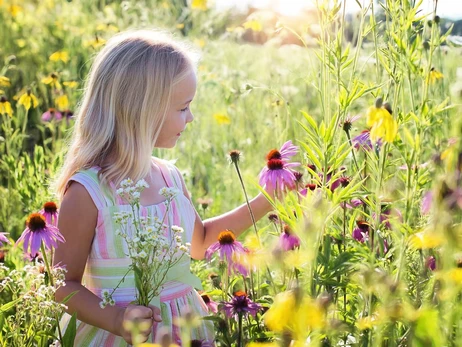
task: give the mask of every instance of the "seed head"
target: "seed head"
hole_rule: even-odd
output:
[[[46,221],[44,216],[39,213],[33,213],[29,215],[29,216],[26,223],[30,230],[33,232],[44,229],[46,226]]]
[[[48,213],[56,213],[58,208],[57,209],[57,205],[53,202],[46,202],[43,206],[44,211]]]
[[[377,108],[381,108],[383,103],[383,99],[380,97],[378,97],[375,101],[375,107]]]
[[[229,153],[229,159],[231,163],[237,164],[239,161],[241,156],[241,152],[238,150],[231,150]]]
[[[226,230],[219,233],[218,240],[221,245],[228,244],[232,244],[234,243],[236,239],[234,233],[230,230]]]

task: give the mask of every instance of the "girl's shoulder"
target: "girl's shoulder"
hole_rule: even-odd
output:
[[[171,160],[167,160],[156,157],[153,156],[152,159],[154,163],[161,166],[165,169],[168,170],[168,174],[173,181],[172,183],[177,187],[177,188],[182,189],[182,175],[180,171],[175,164],[176,164],[177,159]]]
[[[94,167],[80,169],[71,176],[67,183],[68,187],[73,182],[77,182],[85,188],[92,199],[94,203],[98,210],[100,210],[109,205],[114,203],[112,196],[108,190],[108,189],[103,186],[100,180],[98,175],[100,168],[96,166],[92,166]]]

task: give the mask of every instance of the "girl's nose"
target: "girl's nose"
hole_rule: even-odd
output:
[[[194,120],[194,116],[192,112],[190,111],[188,114],[188,116],[186,120],[187,123],[189,123],[193,121]]]

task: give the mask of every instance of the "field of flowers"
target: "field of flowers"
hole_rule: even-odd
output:
[[[197,208],[203,219],[227,211],[246,201],[242,186],[250,197],[260,192],[259,183],[271,178],[292,188],[272,200],[275,211],[236,240],[232,231],[224,230],[208,260],[193,262],[193,271],[202,279],[204,296],[215,326],[217,346],[462,346],[462,49],[446,42],[451,30],[441,28],[438,16],[420,14],[415,0],[392,0],[366,4],[354,20],[347,23],[342,1],[318,1],[313,23],[281,17],[276,22],[265,20],[266,13],[255,12],[247,18],[228,12],[215,13],[206,0],[45,1],[0,1],[0,231],[0,346],[47,346],[59,339],[65,347],[74,345],[72,328],[63,333],[56,327],[65,305],[53,301],[55,289],[63,284],[63,269],[49,267],[58,234],[41,245],[31,239],[56,222],[51,201],[56,201],[50,184],[62,163],[84,81],[93,57],[111,35],[128,28],[160,27],[169,30],[201,53],[197,95],[192,107],[195,119],[174,150],[158,150],[154,155],[176,161]],[[195,317],[179,322],[187,338]],[[206,346],[206,342],[183,339],[183,346]],[[289,35],[297,44],[281,45],[283,35]],[[354,33],[347,41],[346,28]]]

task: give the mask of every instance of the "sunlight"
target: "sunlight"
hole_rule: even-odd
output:
[[[306,9],[313,6],[312,1],[292,0],[279,0],[273,2],[272,6],[275,11],[283,15],[288,16],[295,16],[299,15]]]

